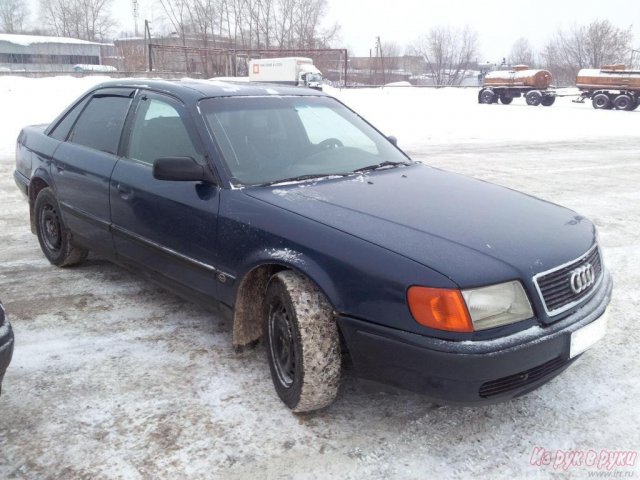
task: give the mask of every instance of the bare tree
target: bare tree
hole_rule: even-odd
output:
[[[25,0],[0,0],[0,31],[8,33],[18,33],[23,31],[25,21],[29,13]]]
[[[578,70],[584,68],[599,68],[604,65],[612,64],[624,61],[631,49],[632,32],[630,27],[624,30],[613,25],[607,20],[599,20],[583,26],[574,25],[570,30],[558,30],[546,46],[542,54],[546,67],[554,74],[557,83],[566,84],[573,83]]]
[[[528,39],[521,37],[514,43],[509,56],[509,60],[512,65],[527,65],[532,68],[534,68],[536,64],[535,57],[532,47]]]
[[[442,26],[432,28],[429,32],[418,39],[412,46],[412,52],[423,57],[430,71],[435,85],[460,85],[477,57],[479,50],[477,33],[468,27],[457,29]]]
[[[93,41],[105,39],[110,33],[116,23],[111,16],[110,9],[112,0],[40,0],[40,15],[42,23],[47,30],[57,35],[78,38]]]

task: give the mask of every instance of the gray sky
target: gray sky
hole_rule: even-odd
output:
[[[380,35],[383,42],[392,40],[404,46],[434,25],[470,26],[479,32],[481,55],[479,61],[498,61],[508,54],[514,41],[520,37],[527,37],[537,49],[542,47],[558,27],[569,27],[575,23],[585,24],[597,19],[607,19],[619,27],[634,26],[634,45],[640,49],[640,0],[609,0],[605,1],[581,0],[562,0],[540,3],[535,8],[534,3],[515,0],[461,0],[328,0],[329,6],[327,23],[338,22],[342,27],[342,45],[349,47],[357,55],[368,55],[369,49],[374,47],[376,35]],[[122,25],[122,30],[133,30],[131,0],[113,0],[114,15]],[[152,0],[140,0],[140,24],[146,17],[158,25],[159,9]],[[34,6],[36,0],[29,0]]]

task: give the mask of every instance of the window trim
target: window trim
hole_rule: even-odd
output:
[[[152,168],[152,165],[144,161],[127,156],[133,131],[133,127],[141,102],[145,96],[150,99],[155,98],[168,104],[176,108],[179,114],[184,114],[184,117],[180,117],[184,122],[188,133],[192,130],[196,133],[196,137],[188,135],[194,144],[195,150],[202,155],[203,164],[209,168],[219,184],[220,180],[214,169],[211,168],[209,156],[204,142],[201,139],[191,114],[184,103],[178,98],[170,94],[145,88],[140,88],[136,94],[123,128],[119,150],[119,156],[124,160],[141,164]]]
[[[65,139],[65,142],[91,149],[91,150],[113,155],[120,157],[122,143],[122,139],[125,129],[127,120],[130,114],[135,98],[136,88],[128,87],[106,87],[94,91],[82,98],[90,97],[74,122]],[[77,123],[93,100],[99,98],[110,98],[108,97],[125,98],[130,98],[131,100],[121,128],[119,137],[115,152],[108,152],[94,148],[94,147],[75,142],[70,140],[75,132]]]

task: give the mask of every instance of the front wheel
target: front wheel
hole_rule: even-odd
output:
[[[479,97],[479,103],[484,104],[489,104],[493,103],[496,97],[493,91],[488,89],[485,89],[480,92]]]
[[[604,94],[603,92],[592,97],[592,105],[594,109],[612,109],[612,104],[611,100],[608,95]]]
[[[294,412],[305,412],[320,409],[332,403],[337,393],[341,368],[341,355],[338,331],[331,307],[320,290],[307,278],[293,271],[282,271],[273,276],[268,285],[264,305],[264,332],[269,366],[276,391],[283,402]]]
[[[62,219],[59,205],[51,188],[43,188],[38,194],[34,206],[34,212],[36,223],[36,232],[42,250],[46,258],[54,265],[62,267],[74,265],[81,262],[89,255],[87,250],[73,244],[71,234],[64,226]]]

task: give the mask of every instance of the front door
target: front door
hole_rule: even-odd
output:
[[[124,259],[143,265],[164,277],[189,288],[192,292],[212,298],[216,298],[216,230],[219,200],[218,187],[200,182],[155,180],[152,173],[153,161],[162,157],[191,157],[204,165],[206,157],[192,121],[182,104],[172,97],[150,92],[141,92],[130,127],[130,132],[123,157],[113,170],[110,189],[112,227],[117,254]]]

